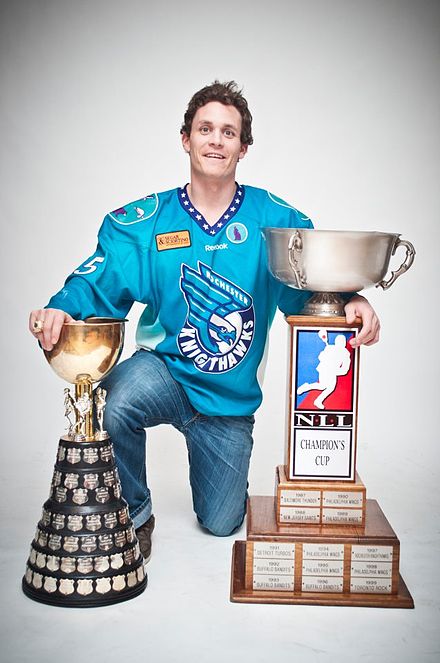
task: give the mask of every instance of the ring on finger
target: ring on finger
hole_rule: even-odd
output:
[[[42,320],[35,320],[33,324],[33,329],[34,333],[40,333],[43,331],[44,325],[44,321]]]

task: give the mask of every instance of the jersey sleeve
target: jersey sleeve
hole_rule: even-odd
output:
[[[129,227],[118,225],[110,213],[105,218],[98,235],[98,242],[95,252],[68,276],[63,288],[51,298],[46,307],[60,309],[68,313],[75,319],[84,319],[90,316],[116,317],[121,318],[125,317],[135,301],[147,302],[149,275],[149,249],[147,243],[138,241],[138,237]]]

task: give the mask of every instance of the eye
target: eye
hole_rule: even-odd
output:
[[[200,128],[200,132],[203,134],[208,134],[209,132],[209,127],[205,125]]]
[[[226,129],[225,132],[224,132],[227,137],[233,138],[235,136],[235,132],[234,131],[230,129]]]

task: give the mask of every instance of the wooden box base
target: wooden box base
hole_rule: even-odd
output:
[[[276,520],[279,525],[302,524],[323,524],[358,525],[363,526],[365,522],[366,498],[366,488],[357,473],[354,482],[349,483],[345,482],[318,480],[314,481],[288,480],[285,465],[279,465],[276,469]]]
[[[248,531],[246,544],[244,586],[247,591],[268,593],[272,596],[279,594],[308,596],[321,595],[355,597],[359,595],[390,596],[399,595],[401,582],[399,572],[400,542],[375,500],[367,500],[365,526],[351,525],[279,525],[276,521],[276,500],[272,497],[254,497],[249,498],[247,514]]]
[[[340,606],[394,608],[414,608],[413,598],[400,574],[397,593],[392,595],[315,593],[305,592],[280,592],[258,591],[246,588],[245,581],[246,541],[236,541],[233,548],[232,559],[230,598],[232,602],[245,603],[288,604],[324,605]]]

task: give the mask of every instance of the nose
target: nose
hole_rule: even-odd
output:
[[[223,144],[223,134],[220,128],[215,128],[211,131],[210,140],[210,144],[217,146],[222,146]]]

